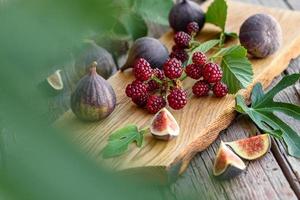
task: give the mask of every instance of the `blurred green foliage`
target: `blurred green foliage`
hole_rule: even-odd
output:
[[[111,173],[106,172],[83,154],[77,147],[72,145],[60,130],[55,130],[48,121],[48,112],[47,100],[37,89],[37,84],[49,74],[49,70],[52,66],[61,64],[70,59],[70,52],[80,46],[82,40],[96,34],[106,34],[113,30],[116,24],[124,23],[125,33],[134,39],[148,33],[143,20],[149,20],[151,15],[157,16],[160,22],[165,23],[167,10],[156,10],[157,6],[152,8],[149,1],[143,1],[150,8],[147,10],[142,1],[134,0],[121,1],[101,0],[15,0],[0,1],[0,23],[1,27],[0,36],[0,165],[0,199],[11,199],[50,200],[57,199],[142,199],[154,199],[156,192],[152,190],[145,192],[142,188],[128,183]],[[157,1],[151,1],[153,5],[163,4],[166,9],[171,5],[171,0]],[[130,7],[124,7],[125,3]]]

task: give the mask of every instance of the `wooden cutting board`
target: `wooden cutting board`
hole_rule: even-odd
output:
[[[100,152],[107,143],[107,139],[113,131],[128,124],[136,124],[142,127],[149,125],[152,116],[145,111],[136,107],[124,93],[125,86],[132,81],[133,77],[130,71],[122,73],[119,72],[109,79],[117,95],[117,106],[113,113],[107,118],[101,122],[91,123],[82,122],[77,119],[71,111],[66,112],[56,123],[57,127],[69,129],[73,139],[82,146],[84,150],[88,152],[90,156],[97,159],[100,163],[119,170],[125,170],[129,172],[142,172],[149,175],[152,179],[156,179],[164,182],[174,180],[181,173],[185,170],[190,160],[196,153],[204,150],[217,138],[218,134],[228,126],[234,118],[236,114],[234,110],[235,102],[235,97],[232,95],[228,95],[224,98],[216,98],[212,96],[201,98],[195,98],[191,93],[191,87],[194,81],[190,80],[185,81],[184,87],[188,89],[189,100],[185,108],[179,111],[170,110],[180,125],[181,131],[179,136],[175,139],[168,142],[156,140],[150,135],[146,136],[143,148],[138,148],[134,145],[130,146],[129,150],[126,154],[116,158],[104,160],[99,155]],[[300,54],[300,13],[286,10],[273,9],[230,1],[228,4],[229,9],[226,30],[229,31],[239,32],[239,27],[246,18],[255,13],[267,13],[273,15],[279,22],[283,31],[283,45],[279,51],[274,55],[264,59],[256,59],[251,60],[254,70],[254,83],[261,82],[264,87],[268,86],[274,77],[280,74],[288,65],[290,59],[294,58]],[[198,38],[201,41],[218,37],[219,29],[207,23]],[[161,37],[161,41],[170,49],[173,44],[173,32],[169,32]],[[251,86],[246,90],[239,91],[247,98],[251,90]],[[205,11],[207,4],[203,5]]]

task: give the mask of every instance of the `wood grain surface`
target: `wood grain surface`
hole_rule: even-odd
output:
[[[147,126],[152,116],[148,114],[144,111],[136,108],[124,94],[124,88],[133,78],[130,72],[118,73],[109,79],[116,92],[118,104],[114,113],[104,120],[98,123],[85,123],[81,122],[69,111],[62,116],[56,123],[58,127],[71,129],[72,137],[76,142],[81,144],[83,148],[93,157],[95,157],[101,162],[118,169],[125,169],[142,167],[166,169],[172,172],[173,176],[181,173],[187,166],[190,160],[196,153],[205,149],[216,139],[220,131],[224,129],[230,124],[234,117],[235,113],[233,108],[235,103],[234,96],[229,95],[225,98],[219,99],[212,97],[197,99],[192,97],[190,89],[188,92],[191,98],[186,107],[180,111],[172,111],[181,128],[181,132],[178,138],[169,142],[165,142],[154,140],[151,136],[147,137],[144,147],[138,150],[133,144],[126,155],[113,159],[103,161],[99,154],[106,142],[107,138],[111,132],[129,123],[133,123],[143,126]],[[265,87],[269,85],[275,76],[279,75],[286,67],[290,59],[295,57],[300,54],[300,29],[292,24],[297,24],[300,20],[300,13],[282,10],[277,10],[256,6],[250,6],[235,2],[229,2],[229,13],[227,25],[227,31],[233,31],[237,32],[242,22],[250,15],[258,12],[262,12],[272,14],[280,23],[282,27],[284,35],[284,40],[282,48],[274,55],[262,60],[251,60],[254,66],[255,82],[260,81]],[[200,41],[216,37],[218,33],[218,29],[210,25],[206,25],[199,37]],[[170,48],[172,44],[172,32],[170,32],[160,39]],[[185,86],[190,88],[193,82],[190,80],[185,82]],[[250,88],[241,93],[245,95],[249,94]]]

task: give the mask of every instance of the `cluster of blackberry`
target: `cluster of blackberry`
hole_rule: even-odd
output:
[[[181,62],[174,58],[170,58],[165,62],[162,70],[156,68],[152,69],[149,63],[145,59],[141,58],[134,63],[133,72],[136,79],[132,83],[128,84],[125,91],[127,96],[131,98],[134,103],[141,107],[145,107],[149,113],[155,113],[164,107],[165,107],[167,102],[170,107],[177,110],[182,108],[186,105],[187,101],[187,94],[181,87],[176,84],[176,80],[182,75],[183,71],[182,67]]]
[[[182,87],[180,83],[184,73],[190,78],[198,80],[193,86],[192,89],[194,95],[199,97],[208,95],[210,90],[218,97],[224,97],[228,92],[227,86],[223,83],[221,81],[223,73],[219,65],[213,62],[209,62],[205,54],[201,52],[197,52],[192,55],[192,63],[183,68],[182,63],[186,61],[189,57],[186,50],[190,45],[191,40],[199,32],[199,25],[195,22],[190,22],[187,28],[188,33],[180,31],[175,34],[174,38],[175,44],[172,49],[169,59],[164,64],[162,70],[155,68],[154,70],[144,58],[137,59],[133,67],[133,72],[136,80],[126,86],[126,95],[132,99],[132,101],[140,107],[145,107],[149,113],[156,113],[168,104],[172,109],[178,110],[183,108],[187,102],[187,93]]]
[[[211,62],[209,62],[205,54],[201,52],[195,52],[192,56],[193,63],[186,66],[185,71],[186,75],[193,79],[199,80],[194,84],[192,89],[195,96],[199,97],[208,95],[210,90],[212,90],[216,97],[222,97],[226,95],[228,91],[227,85],[221,82],[222,77],[223,73],[222,70],[218,64]],[[190,47],[190,43],[195,35],[199,32],[199,25],[195,22],[190,22],[187,27],[187,33],[182,31],[176,33],[174,37],[175,44],[172,48],[172,53],[171,51],[170,57],[176,58],[183,62],[187,61],[188,57],[189,57],[186,51],[186,49]]]

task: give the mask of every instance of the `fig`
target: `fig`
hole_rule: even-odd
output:
[[[63,82],[61,76],[61,70],[56,70],[52,75],[48,76],[46,80],[50,87],[57,91],[63,90]]]
[[[266,154],[269,150],[271,146],[271,140],[269,134],[261,134],[263,135],[259,135],[248,138],[226,143],[226,145],[230,146],[235,153],[242,158],[248,160],[254,160],[261,157]]]
[[[58,69],[60,70],[56,70],[53,74],[50,75],[46,78],[40,82],[39,83],[37,86],[40,91],[41,91],[43,95],[48,96],[55,96],[57,95],[64,90],[64,86],[62,77],[61,72],[62,70]]]
[[[214,164],[213,171],[214,176],[216,176],[222,179],[227,179],[232,178],[238,175],[247,168],[246,167],[246,166],[242,159],[237,156],[229,147],[225,145],[225,143],[221,141],[219,149],[216,156]]]
[[[180,130],[179,126],[176,121],[172,114],[165,108],[163,108],[157,113],[156,113],[151,122],[150,130],[152,134],[156,139],[165,140],[169,140],[179,135]]]
[[[143,37],[138,39],[137,39],[133,44],[129,51],[127,60],[123,67],[120,69],[123,71],[129,68],[132,68],[134,63],[136,59],[141,58],[143,58],[147,60],[150,64],[152,68],[157,68],[162,69],[162,67],[166,60],[168,59],[169,55],[167,48],[158,40],[154,38],[150,37]]]
[[[84,46],[79,54],[76,59],[75,64],[76,71],[78,75],[78,79],[77,80],[83,77],[89,71],[90,65],[92,62],[96,61],[97,63],[97,73],[101,75],[103,78],[107,79],[117,71],[117,67],[115,63],[111,54],[105,49],[97,45],[95,42],[91,41],[86,41],[84,45]]]
[[[199,26],[199,31],[203,28],[205,21],[205,15],[203,11],[200,6],[196,3],[188,0],[182,0],[173,6],[169,13],[169,23],[170,27],[174,29],[175,32],[182,31],[187,32],[187,25],[191,22],[197,22]]]
[[[111,85],[103,78],[97,74],[96,69],[97,63],[93,62],[89,73],[80,80],[77,85],[75,90],[71,96],[71,108],[74,114],[80,119],[86,121],[97,121],[105,118],[112,113],[115,107],[116,103],[116,96],[114,91]]]
[[[272,54],[278,50],[281,45],[282,41],[282,31],[280,26],[276,19],[270,15],[264,14],[256,14],[249,17],[242,25],[240,29],[239,37],[241,45],[245,47],[252,56],[258,58],[263,58],[267,56]]]

